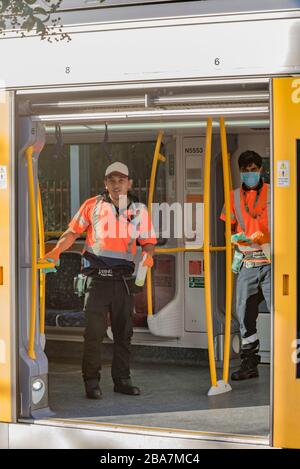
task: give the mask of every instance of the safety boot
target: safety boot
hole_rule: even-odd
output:
[[[89,399],[101,399],[102,395],[102,393],[99,385],[99,381],[95,379],[93,380],[87,380],[84,382],[85,384],[86,397]]]
[[[240,356],[242,360],[240,368],[232,373],[231,378],[233,381],[237,381],[249,379],[258,377],[259,375],[258,371],[258,367],[257,367],[260,362],[261,357],[258,355],[259,347],[259,341],[257,340],[250,344],[246,344],[242,345]]]
[[[141,394],[141,392],[139,388],[133,385],[130,378],[124,379],[120,378],[118,379],[114,379],[114,392],[130,395],[134,395],[136,396]]]

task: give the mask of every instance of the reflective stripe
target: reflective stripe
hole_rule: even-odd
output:
[[[85,245],[84,250],[93,254],[97,256],[111,257],[112,258],[127,260],[133,262],[134,258],[134,257],[131,253],[115,251],[103,249],[99,248],[96,246],[93,247]]]
[[[87,221],[84,217],[79,214],[75,219],[76,223],[84,227],[87,226],[88,226],[88,222]]]
[[[104,196],[100,195],[98,197],[97,195],[96,201],[92,215],[91,220],[92,218],[92,226],[94,234],[95,243],[99,242],[98,241],[97,230],[97,225],[99,221],[100,217],[101,206],[103,201],[103,197]]]
[[[240,226],[245,233],[245,225],[241,209],[241,207],[240,188],[238,188],[234,190],[234,207],[237,221]],[[239,250],[242,252],[257,250],[261,250],[260,246],[256,247],[254,247],[258,245],[248,246],[239,245]]]
[[[246,338],[242,338],[242,345],[251,344],[255,342],[255,341],[259,339],[258,338],[257,334],[254,334]]]
[[[237,220],[243,231],[245,231],[245,226],[244,221],[241,210],[240,201],[240,188],[238,188],[234,190],[234,206]]]
[[[234,220],[235,220],[235,216],[234,213],[231,212],[230,215],[231,219]],[[224,206],[221,213],[224,215],[226,215],[226,213],[225,206]]]
[[[135,230],[132,231],[132,235],[129,241],[128,240],[127,251],[128,253],[132,252],[132,248],[133,244],[136,240],[136,239],[141,222],[141,216],[142,210],[141,205],[143,205],[139,203],[135,204],[136,203],[132,202],[129,208],[130,209],[131,208],[134,215],[135,215],[131,223],[135,226]]]
[[[153,238],[155,237],[155,233],[147,231],[148,232],[143,232],[139,234],[139,239],[146,239]]]

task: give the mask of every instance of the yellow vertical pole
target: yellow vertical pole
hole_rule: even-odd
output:
[[[26,151],[27,168],[28,176],[29,203],[30,209],[30,224],[31,246],[31,294],[30,317],[29,339],[28,348],[28,356],[35,361],[36,357],[34,347],[35,336],[36,314],[36,294],[37,272],[37,251],[36,240],[37,236],[36,221],[36,210],[35,195],[34,180],[32,156],[33,154],[33,148],[29,147]]]
[[[230,202],[230,173],[228,156],[227,145],[226,131],[224,119],[222,116],[220,119],[220,129],[223,170],[224,191],[225,209],[225,224],[226,258],[226,288],[225,311],[225,334],[224,351],[223,374],[223,379],[227,384],[229,373],[230,351],[231,327],[232,290],[232,274],[231,270],[232,258],[231,233]]]
[[[160,154],[160,150],[163,136],[163,132],[160,131],[157,138],[154,155],[152,165],[150,180],[149,188],[148,203],[147,205],[149,217],[150,219],[152,216],[152,207],[156,176],[158,160],[165,161],[165,157]],[[147,289],[147,302],[148,316],[153,316],[152,293],[152,278],[151,269],[148,268],[147,275],[146,283]]]
[[[210,249],[210,189],[211,167],[211,155],[212,133],[212,118],[208,118],[207,121],[205,150],[204,175],[204,241],[203,245],[204,251],[204,268],[205,290],[205,307],[206,315],[207,333],[210,373],[212,386],[217,386],[217,379],[215,359],[214,348],[213,325],[212,316],[211,289]]]
[[[45,240],[44,235],[43,212],[41,194],[40,187],[38,184],[38,219],[39,241],[39,255],[40,259],[44,259],[45,255]],[[41,335],[44,335],[45,331],[45,299],[46,275],[40,269],[40,291],[39,289],[40,297],[40,322],[39,326]]]

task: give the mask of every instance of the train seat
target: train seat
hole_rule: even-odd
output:
[[[57,269],[56,273],[47,274],[46,279],[46,326],[67,327],[84,327],[85,323],[85,316],[83,310],[83,298],[79,298],[75,295],[73,287],[73,279],[77,276],[80,271],[81,265],[81,254],[78,252],[68,251],[61,254],[60,259],[60,265]]]

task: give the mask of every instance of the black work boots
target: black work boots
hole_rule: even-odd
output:
[[[242,360],[240,368],[232,373],[231,378],[233,381],[237,381],[249,379],[254,378],[259,376],[258,369],[257,367],[260,362],[260,355],[258,355],[259,347],[259,340],[257,340],[250,344],[244,344],[241,349],[240,356]]]
[[[136,396],[141,394],[141,392],[139,388],[133,385],[130,378],[126,378],[128,379],[114,379],[114,392],[116,392],[129,395],[134,395]]]
[[[114,392],[130,395],[136,396],[142,394],[139,388],[133,385],[130,378],[125,379],[114,379]],[[89,399],[102,399],[102,393],[99,385],[99,381],[96,379],[92,379],[84,381],[85,386],[86,396]]]
[[[102,393],[99,385],[99,381],[95,379],[96,380],[89,380],[85,381],[85,385],[86,397],[89,399],[101,399],[102,397]]]

